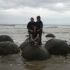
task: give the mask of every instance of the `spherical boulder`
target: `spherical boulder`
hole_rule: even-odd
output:
[[[55,37],[55,35],[51,34],[47,34],[46,37]]]
[[[45,60],[51,57],[49,53],[44,47],[36,46],[29,45],[23,49],[22,56],[24,59],[31,60]]]
[[[20,46],[19,48],[22,50],[29,45],[29,39],[27,38]]]
[[[0,38],[0,42],[5,41],[9,41],[13,42],[12,38],[10,36],[6,35],[1,35]]]
[[[66,43],[67,42],[59,39],[50,39],[50,40],[46,42],[45,47],[49,52],[50,54],[61,55],[67,55],[65,54],[70,53],[70,48],[68,44]]]
[[[0,55],[4,55],[15,54],[19,53],[20,51],[19,47],[14,43],[9,41],[5,41],[7,42],[0,42]]]
[[[20,46],[19,48],[23,51],[23,49],[29,45],[29,42],[23,42]]]

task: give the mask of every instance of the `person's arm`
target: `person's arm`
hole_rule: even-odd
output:
[[[27,29],[32,32],[34,31],[29,28],[29,26],[30,26],[28,22],[27,27]]]
[[[39,34],[37,34],[37,36],[34,40],[34,41],[39,38]]]
[[[31,41],[34,41],[32,37],[32,34],[30,34]]]
[[[27,29],[32,32],[34,31],[28,28]]]
[[[40,25],[41,25],[40,29],[36,30],[39,31],[43,28],[43,22],[41,21]]]

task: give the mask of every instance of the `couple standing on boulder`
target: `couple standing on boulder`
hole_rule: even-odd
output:
[[[35,22],[33,17],[30,18],[30,21],[27,25],[27,27],[29,35],[29,42],[30,44],[33,43],[37,42],[38,45],[41,45],[41,40],[42,34],[43,24],[41,20],[41,17],[39,16],[37,16],[37,21]]]

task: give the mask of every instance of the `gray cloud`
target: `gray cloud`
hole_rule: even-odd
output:
[[[50,18],[46,17],[44,18],[43,16],[42,20],[45,22],[50,23],[55,23],[60,21],[60,23],[63,22],[63,23],[66,22],[64,23],[68,22],[69,24],[70,20],[70,16],[65,17],[67,16],[65,14],[64,16],[60,15],[59,16],[56,14],[61,13],[62,15],[62,12],[69,11],[70,11],[70,0],[0,0],[0,23],[19,23],[17,24],[22,23],[24,23],[22,22],[26,23],[30,20],[30,16],[27,14],[31,14],[29,15],[33,16],[35,15],[29,12],[27,12],[25,15],[25,11],[23,14],[23,10],[21,14],[22,15],[12,15],[12,14],[5,11],[5,10],[13,8],[17,8],[17,12],[19,10],[18,7],[22,7],[20,8],[23,9],[23,7],[32,7],[33,9],[36,8],[34,9],[38,8],[42,8],[49,9],[52,13],[52,11],[59,12],[57,13],[53,13],[55,17],[55,18],[52,17],[54,16],[50,16]],[[67,7],[55,7],[55,3],[56,5],[58,3],[62,3]],[[60,17],[58,18],[57,18],[56,17]],[[25,10],[27,11],[29,10]],[[59,18],[61,17],[63,18]]]
[[[70,10],[69,5],[70,7],[70,0],[1,0],[0,3],[0,8],[3,9],[16,8],[21,7],[25,7],[26,6],[35,8],[38,7],[47,8],[51,10],[58,11],[65,11],[63,10],[67,11],[65,10]],[[57,3],[64,3],[67,7],[66,8],[62,8],[61,10],[61,8],[57,8],[53,5]]]
[[[23,24],[28,23],[25,21],[29,21],[29,17],[27,17],[15,15],[8,14],[4,12],[5,13],[0,12],[0,24]]]

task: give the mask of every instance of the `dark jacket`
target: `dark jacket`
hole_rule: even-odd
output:
[[[43,29],[43,23],[40,19],[40,21],[37,21],[36,24],[38,29],[36,30],[40,30],[41,33]]]
[[[36,22],[30,22],[27,24],[27,28],[31,29],[32,30],[33,30],[35,23]],[[29,31],[29,30],[28,29],[28,31]]]

